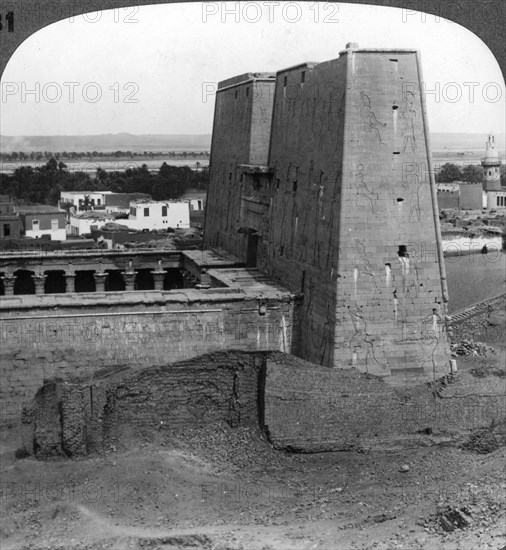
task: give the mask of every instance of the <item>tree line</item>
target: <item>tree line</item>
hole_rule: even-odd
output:
[[[484,180],[484,170],[482,166],[470,164],[462,167],[452,163],[446,163],[441,168],[435,177],[436,183],[450,183],[459,181],[469,183],[482,183]],[[506,165],[501,165],[500,175],[501,185],[506,186]]]
[[[17,152],[3,153],[0,154],[1,160],[5,162],[44,161],[53,158],[58,161],[61,159],[70,160],[79,160],[83,159],[92,160],[98,158],[148,158],[152,159],[156,157],[183,158],[197,158],[201,157],[207,159],[209,158],[209,151],[182,151],[158,152],[148,151],[140,152],[119,150],[108,152],[97,151],[79,152],[71,151],[55,152],[47,151],[26,153],[22,151]]]
[[[97,169],[94,176],[82,171],[69,171],[67,165],[52,158],[44,165],[39,167],[23,166],[16,169],[13,174],[0,174],[0,194],[9,195],[10,199],[31,203],[37,203],[57,205],[61,191],[109,191],[121,193],[147,193],[155,200],[163,200],[178,199],[189,189],[207,189],[208,170],[195,171],[186,166],[181,167],[168,165],[165,161],[156,172],[150,172],[145,163],[141,167],[129,168],[124,171],[107,172],[101,168]]]

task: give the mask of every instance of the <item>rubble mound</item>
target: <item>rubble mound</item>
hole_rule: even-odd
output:
[[[485,359],[481,359],[476,361],[475,365],[469,371],[472,376],[476,378],[485,378],[489,376],[495,376],[501,378],[506,377],[506,367],[501,361],[501,356],[497,356],[497,359],[493,363],[489,362]]]
[[[207,549],[216,548],[216,547],[207,535],[199,534],[183,534],[185,535],[172,536],[150,537],[134,538],[131,542],[136,544],[141,548],[157,550],[155,549],[163,549],[167,550],[174,549],[190,548],[197,549]]]
[[[465,339],[459,342],[451,344],[451,352],[458,356],[467,356],[471,355],[480,356],[485,356],[489,354],[495,353],[494,348],[483,343]]]
[[[455,531],[457,529],[464,529],[470,526],[472,522],[471,512],[468,507],[457,508],[459,507],[446,506],[438,512],[437,516],[439,524],[444,531],[449,532]]]
[[[101,227],[102,232],[103,231],[130,231],[129,227],[120,223],[114,222],[109,222],[105,224]]]
[[[463,448],[482,454],[487,454],[495,451],[499,448],[506,445],[506,420],[499,423],[493,424],[488,428],[478,430],[471,434],[467,440],[462,446]]]
[[[459,531],[466,530],[482,533],[489,529],[494,525],[501,524],[504,513],[504,503],[497,500],[494,495],[483,496],[479,497],[476,493],[472,498],[468,498],[463,502],[449,502],[441,503],[437,506],[436,510],[423,524],[426,531],[442,534],[447,534]]]

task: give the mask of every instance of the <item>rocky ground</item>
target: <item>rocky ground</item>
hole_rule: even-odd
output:
[[[501,549],[506,546],[506,424],[499,424],[459,438],[454,444],[420,446],[393,452],[292,454],[274,450],[258,429],[235,428],[226,424],[169,435],[164,429],[144,432],[123,431],[104,454],[79,459],[46,461],[15,457],[16,438],[4,438],[1,457],[1,549],[168,549],[172,548],[219,549],[428,549]],[[467,372],[492,385],[505,383],[504,319],[495,311],[491,324],[484,318],[454,331],[457,348],[481,352],[460,355],[458,359],[459,372]]]
[[[440,209],[441,230],[444,235],[476,237],[484,235],[502,235],[506,230],[506,216],[493,209],[490,211],[474,210]]]

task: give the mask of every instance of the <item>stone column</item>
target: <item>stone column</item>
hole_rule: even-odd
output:
[[[14,275],[6,275],[1,277],[2,280],[4,285],[4,292],[5,296],[10,296],[14,295],[14,286],[16,278],[16,276]]]
[[[106,272],[95,272],[93,276],[94,276],[95,281],[96,285],[96,292],[105,292],[105,284],[108,273]]]
[[[69,274],[71,273],[67,273],[65,274],[66,284],[66,293],[74,293],[75,291],[75,277],[76,277],[75,273]]]
[[[128,271],[126,272],[122,272],[123,277],[125,282],[125,290],[127,291],[131,291],[135,290],[135,280],[137,273],[134,271]]]
[[[151,272],[154,280],[154,290],[159,290],[159,291],[163,290],[164,280],[166,275],[166,271],[155,270]]]
[[[46,275],[34,275],[33,277],[35,285],[35,294],[38,295],[42,295],[45,293],[44,290],[45,281],[47,277]]]

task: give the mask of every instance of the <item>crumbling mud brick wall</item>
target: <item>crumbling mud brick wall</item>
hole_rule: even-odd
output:
[[[50,297],[50,306],[3,310],[0,326],[0,425],[5,426],[19,423],[23,403],[31,399],[45,380],[56,378],[68,381],[93,377],[112,368],[126,366],[150,367],[175,362],[226,349],[257,351],[291,349],[293,305],[285,296],[264,299],[265,312],[260,313],[258,301],[238,292],[200,294],[195,291],[186,291],[186,295],[166,296],[140,293],[135,296],[109,295],[81,297]]]
[[[73,456],[85,454],[87,446],[87,420],[90,416],[89,388],[74,384],[70,384],[55,380],[45,383],[37,392],[32,401],[24,406],[22,413],[22,448],[29,454],[35,454],[42,457],[53,456]]]
[[[26,407],[23,416],[23,446],[27,453],[41,456],[60,455],[75,456],[102,449],[110,436],[118,432],[122,427],[175,431],[225,421],[234,426],[258,425],[259,376],[264,359],[264,353],[246,353],[237,351],[211,354],[184,361],[140,370],[133,367],[111,375],[111,377],[89,383],[50,382],[40,388],[30,406]]]
[[[37,453],[42,449],[44,455],[55,455],[62,454],[62,429],[61,408],[62,394],[60,384],[56,382],[50,382],[39,389],[29,407],[25,408],[22,412],[22,417],[23,429],[22,433],[23,445],[29,449],[29,451]]]
[[[276,448],[302,452],[377,449],[388,449],[455,441],[473,431],[504,419],[506,415],[506,396],[503,384],[492,385],[487,381],[463,374],[444,377],[435,382],[402,389],[393,387],[380,378],[357,370],[322,367],[279,352],[252,352],[231,351],[211,354],[189,360],[143,369],[132,367],[92,382],[52,382],[43,386],[23,415],[23,448],[40,456],[59,455],[75,456],[104,448],[111,436],[120,436],[125,426],[129,434],[146,430],[162,430],[170,433],[224,421],[233,426],[260,426]]]
[[[386,449],[409,445],[413,446],[454,440],[460,436],[502,420],[506,417],[506,395],[503,384],[498,384],[491,390],[490,384],[465,374],[444,377],[435,382],[402,389],[387,384],[379,377],[351,369],[343,369],[320,367],[292,357],[274,353],[266,362],[263,398],[264,403],[262,424],[274,446],[281,449],[305,452],[376,449]]]
[[[258,397],[259,375],[264,353],[245,353],[232,350],[228,352],[211,354],[165,366],[155,367],[143,370],[133,376],[126,376],[115,386],[112,413],[115,425],[126,424],[130,426],[162,428],[169,431],[204,425],[224,420],[233,426],[242,425],[256,425],[258,420]]]

